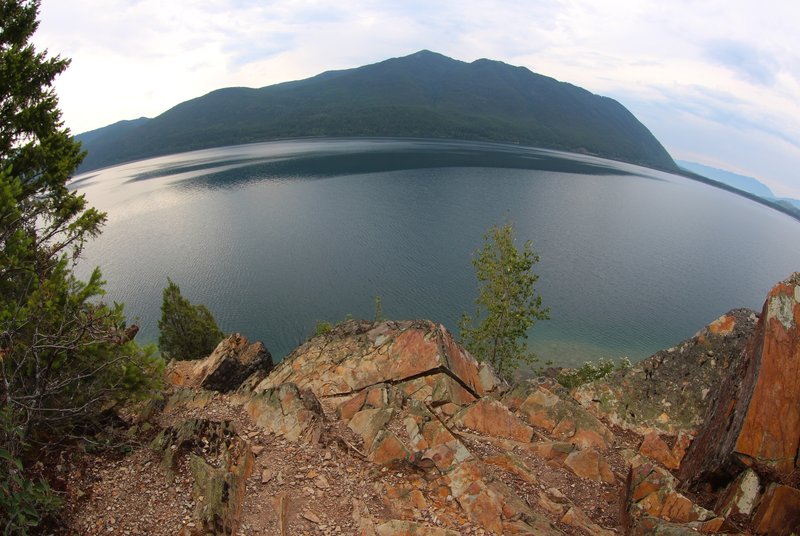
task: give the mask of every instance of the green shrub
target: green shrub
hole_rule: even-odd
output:
[[[502,376],[510,377],[521,363],[534,363],[536,359],[523,342],[536,321],[549,318],[549,309],[542,306],[542,300],[534,288],[538,277],[532,270],[533,266],[539,259],[528,240],[521,249],[516,248],[513,225],[509,223],[501,227],[494,226],[484,235],[484,245],[472,260],[480,286],[474,317],[464,313],[460,322],[461,338],[468,351],[479,361],[489,361]]]
[[[38,0],[0,0],[0,75],[2,90],[0,113],[0,386],[0,524],[5,534],[25,534],[60,503],[44,482],[28,480],[20,460],[33,455],[33,442],[52,442],[83,432],[86,424],[114,405],[145,395],[159,383],[162,361],[149,349],[143,349],[130,340],[133,335],[127,328],[122,306],[102,303],[103,282],[98,268],[84,282],[73,273],[85,243],[99,234],[107,216],[88,205],[85,198],[66,186],[83,157],[79,144],[65,128],[52,85],[56,76],[65,70],[70,61],[38,51],[30,41],[37,28]]]
[[[616,370],[626,370],[631,367],[631,363],[627,357],[623,357],[615,367],[613,360],[600,358],[596,363],[589,361],[585,362],[579,369],[567,369],[561,372],[557,378],[559,383],[568,388],[573,388],[603,378],[607,376]]]
[[[22,462],[6,450],[0,447],[0,518],[4,534],[29,534],[29,529],[37,527],[48,516],[54,513],[61,507],[62,501],[51,489],[47,483],[41,479],[35,481],[25,477]]]
[[[200,359],[207,357],[225,336],[220,329],[210,311],[203,305],[194,305],[187,299],[182,296],[180,289],[172,280],[168,278],[168,285],[164,288],[161,312],[161,318],[158,323],[160,334],[158,340],[158,345],[162,353],[168,358],[181,360]]]
[[[318,321],[315,326],[314,333],[315,337],[329,333],[333,330],[333,326],[330,322],[324,321]]]

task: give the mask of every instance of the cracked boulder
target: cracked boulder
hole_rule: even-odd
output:
[[[680,432],[676,438],[673,446],[670,448],[657,431],[649,431],[645,436],[640,446],[639,453],[659,463],[668,469],[673,470],[678,469],[688,447],[691,442],[691,436],[684,432]]]
[[[792,487],[772,482],[767,488],[754,515],[753,523],[755,533],[780,536],[787,536],[800,532],[800,490]]]
[[[167,383],[178,387],[191,388],[199,388],[222,392],[228,392],[239,388],[243,381],[254,375],[266,375],[273,368],[272,355],[260,341],[250,344],[246,338],[237,332],[221,341],[213,352],[206,359],[196,360],[172,361],[168,364],[165,375]]]
[[[290,382],[301,388],[309,388],[319,397],[338,396],[353,393],[378,384],[402,384],[407,396],[418,399],[427,399],[437,404],[455,403],[461,405],[472,401],[489,393],[503,389],[506,385],[489,367],[480,365],[473,357],[456,343],[452,336],[442,325],[427,321],[384,322],[375,324],[361,321],[348,321],[334,328],[331,332],[313,338],[293,351],[268,377],[252,385],[254,392],[260,392]]]
[[[576,450],[570,453],[564,461],[564,466],[570,469],[573,473],[582,478],[598,482],[614,483],[615,477],[610,466],[603,456],[593,448]]]
[[[756,472],[748,468],[739,475],[725,490],[718,499],[715,510],[725,517],[736,516],[743,516],[748,517],[752,514],[757,503],[761,496],[760,487],[761,489],[760,480]]]
[[[409,447],[413,452],[413,459],[422,469],[435,467],[439,472],[446,472],[465,460],[472,459],[472,455],[460,440],[456,438],[444,424],[420,402],[411,401],[406,415],[403,421],[405,431],[409,438],[408,443]]]

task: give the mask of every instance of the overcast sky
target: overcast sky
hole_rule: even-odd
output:
[[[628,1],[510,0],[495,3],[475,0],[413,0],[403,1],[353,0],[330,2],[307,0],[42,0],[40,28],[33,42],[73,61],[56,85],[67,126],[77,133],[140,116],[153,117],[181,102],[227,85],[257,87],[308,77],[326,70],[349,68],[429,49],[465,62],[487,57],[523,67],[619,100],[649,128],[675,158],[689,160],[760,178],[778,195],[800,198],[800,0],[632,0]]]

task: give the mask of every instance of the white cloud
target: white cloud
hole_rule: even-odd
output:
[[[800,135],[800,57],[794,24],[800,19],[800,2],[788,0],[757,3],[746,0],[680,1],[633,0],[612,2],[552,0],[535,1],[511,0],[490,5],[473,0],[431,2],[360,0],[333,3],[311,0],[211,0],[199,1],[177,0],[43,0],[40,30],[35,42],[74,60],[57,85],[66,122],[76,133],[127,118],[156,115],[176,104],[220,87],[242,85],[254,87],[311,76],[325,70],[355,67],[427,48],[468,62],[484,56],[514,64],[617,98],[632,109],[678,158],[692,153],[694,159],[750,173],[769,183],[777,193],[800,197],[798,139]]]

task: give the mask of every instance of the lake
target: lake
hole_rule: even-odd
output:
[[[530,345],[542,359],[569,366],[600,357],[640,359],[690,336],[732,307],[759,308],[772,285],[800,268],[800,221],[744,198],[676,175],[592,157],[501,144],[397,139],[323,139],[262,143],[199,151],[131,163],[78,176],[71,184],[110,217],[102,235],[86,247],[79,274],[99,264],[107,281],[107,301],[125,302],[128,317],[143,326],[138,341],[156,340],[162,290],[170,276],[191,301],[208,305],[224,331],[238,331],[264,342],[278,359],[308,337],[318,320],[339,321],[349,315],[366,318],[374,316],[374,296],[381,296],[384,316],[394,319],[429,318],[455,330],[462,311],[471,311],[478,288],[470,258],[490,226],[513,220],[519,244],[530,238],[541,260],[533,269],[541,276],[537,287],[552,318],[537,324],[530,334]]]

